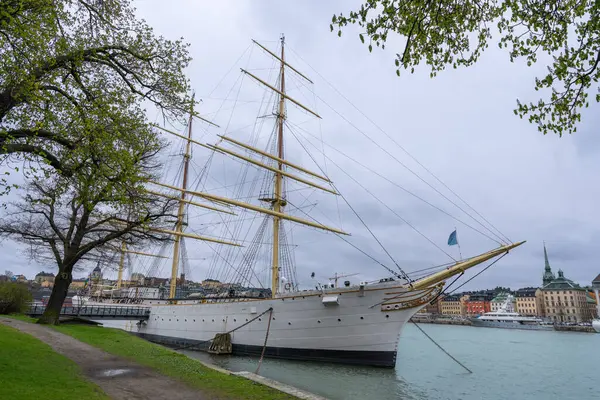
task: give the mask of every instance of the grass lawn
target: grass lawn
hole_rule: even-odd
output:
[[[292,400],[296,398],[268,387],[240,377],[223,374],[206,367],[198,362],[174,351],[146,341],[121,330],[117,329],[80,325],[62,325],[54,328],[59,331],[72,336],[81,341],[102,349],[106,352],[133,360],[140,364],[154,368],[163,374],[180,380],[211,393],[220,398],[229,398],[239,400]]]
[[[87,381],[80,373],[79,367],[67,358],[54,352],[49,346],[29,335],[7,326],[0,324],[0,399],[21,400],[41,399],[46,400],[72,400],[110,399],[96,385]]]

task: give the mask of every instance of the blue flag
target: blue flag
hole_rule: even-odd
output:
[[[455,229],[450,235],[448,239],[448,244],[449,246],[456,245],[458,244],[457,237],[457,232]]]

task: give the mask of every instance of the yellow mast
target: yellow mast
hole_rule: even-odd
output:
[[[190,113],[188,131],[188,139],[186,143],[186,147],[184,157],[184,162],[182,184],[182,189],[180,198],[176,225],[175,228],[175,234],[171,275],[169,298],[175,298],[180,248],[180,243],[182,235],[184,211],[186,203],[185,195],[186,195],[188,173],[189,165],[189,161],[191,154],[191,147],[192,125],[194,110],[193,112],[194,97],[192,97],[192,103]]]
[[[278,118],[277,117],[278,125],[277,156],[280,160],[284,158],[283,151],[283,126],[285,118],[285,67],[284,46],[285,40],[283,35],[281,38],[280,91]],[[272,269],[272,297],[275,297],[279,290],[279,241],[280,219],[278,216],[273,216],[273,230]],[[275,173],[273,206],[273,210],[278,213],[283,213],[283,209],[285,202],[282,198],[282,177],[283,163],[279,160],[277,169],[280,171]]]
[[[125,256],[126,248],[125,242],[123,240],[121,247],[121,252],[119,268],[118,273],[117,285],[117,289],[120,289],[122,285],[122,280],[124,265],[124,260]]]

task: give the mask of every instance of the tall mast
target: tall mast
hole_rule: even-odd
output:
[[[285,61],[284,47],[285,39],[282,34],[281,41],[280,86],[279,90],[280,92],[279,107],[277,119],[278,126],[277,151],[277,156],[280,160],[284,158],[283,151],[283,128],[285,117]],[[272,269],[272,294],[273,298],[279,290],[279,243],[280,217],[274,215],[273,220],[273,241],[272,258],[273,262]],[[282,177],[283,163],[278,161],[278,172],[275,173],[273,208],[275,212],[282,213],[285,203],[282,198]]]
[[[189,119],[188,134],[188,138],[185,149],[182,184],[182,189],[180,197],[177,219],[175,230],[176,234],[174,244],[172,266],[172,270],[170,284],[169,298],[175,298],[176,292],[176,286],[178,270],[180,247],[180,243],[182,235],[184,211],[186,203],[185,195],[186,195],[189,161],[191,154],[191,143],[192,129],[194,96],[193,95]]]

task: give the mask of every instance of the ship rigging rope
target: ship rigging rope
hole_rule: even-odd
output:
[[[267,313],[272,313],[273,309],[273,307],[271,307],[266,310],[260,314],[239,326],[224,333],[222,334],[230,334],[244,327],[249,324],[258,319]],[[214,339],[210,339],[208,340],[200,341],[200,342],[189,345],[174,348],[174,350],[180,350],[189,349],[209,342],[213,340]],[[270,316],[269,320],[269,322],[271,318]],[[268,336],[268,331],[267,334]],[[265,342],[266,344],[266,339]]]
[[[336,236],[343,240],[352,247],[378,264],[384,268],[389,272],[396,277],[400,279],[406,279],[406,278],[390,268],[375,258],[365,251],[361,249],[357,246],[348,240],[342,235],[336,234]],[[312,219],[317,222],[317,220],[313,218],[308,214],[303,211],[304,210],[298,209],[302,212],[308,217]],[[295,206],[289,201],[288,199],[288,204]],[[407,280],[410,282],[410,279]]]
[[[405,280],[406,279],[411,287],[413,286],[409,277],[403,269],[399,265],[383,244],[374,233],[367,225],[358,213],[350,204],[346,197],[337,188],[332,182],[331,185],[368,231],[375,240],[396,266],[399,270]],[[377,197],[375,196],[345,171],[332,161],[335,166],[339,168],[356,183],[380,202],[412,228],[419,233],[439,249],[451,258],[454,258],[451,256],[438,246],[426,236],[397,214]],[[323,173],[326,173],[318,164],[312,155],[300,140],[291,128],[289,130],[304,150]]]
[[[331,83],[297,53],[293,48],[289,47],[292,52],[322,79],[328,85],[349,104],[360,114],[372,124],[399,148],[436,180],[474,212],[495,230],[501,237],[499,236],[447,197],[400,161],[352,123],[333,108],[319,96],[314,93],[312,93],[328,107],[353,127],[360,133],[409,171],[439,194],[454,205],[497,237],[503,241],[505,240],[511,243],[513,242],[490,222],[447,185],[430,170],[421,163],[391,136],[364,113],[345,96]]]
[[[426,204],[451,218],[476,232],[502,246],[502,242],[501,242],[462,220],[446,211],[407,189],[376,171],[372,169],[338,149],[325,142],[301,127],[297,124],[287,123],[289,128],[291,124],[297,129],[305,133],[319,141],[322,145],[330,148],[336,152],[370,172],[378,176],[389,183],[397,187],[403,191]],[[325,153],[323,149],[322,151],[324,158],[330,160],[333,164],[333,161]],[[308,143],[319,151],[316,145],[305,138]]]

